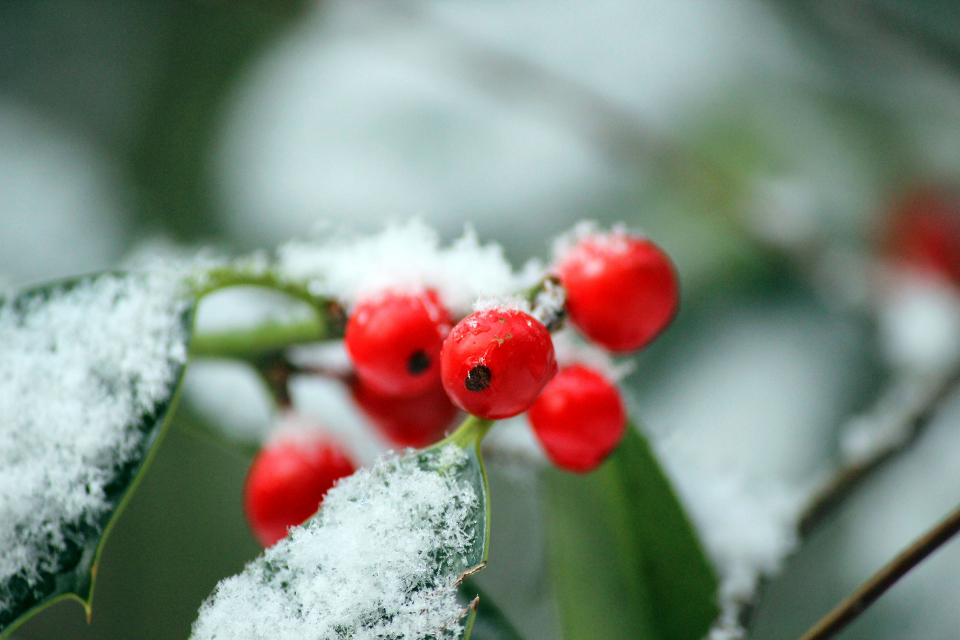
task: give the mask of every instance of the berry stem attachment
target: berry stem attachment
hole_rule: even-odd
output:
[[[567,294],[559,278],[554,275],[548,275],[533,286],[523,291],[520,295],[529,302],[535,314],[547,328],[549,332],[553,333],[563,328],[567,316],[565,306]]]
[[[495,421],[483,419],[470,414],[454,432],[433,446],[439,448],[451,443],[456,444],[463,449],[473,446],[479,450],[480,444],[493,425]]]
[[[289,389],[289,382],[292,375],[298,372],[296,367],[289,362],[282,352],[278,353],[268,353],[253,360],[253,364],[269,389],[277,408],[283,410],[292,410],[293,404]]]
[[[826,640],[834,636],[860,615],[903,576],[960,531],[960,506],[944,519],[912,544],[853,593],[803,635],[799,640]]]

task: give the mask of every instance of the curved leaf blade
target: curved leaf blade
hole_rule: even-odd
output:
[[[149,460],[176,401],[184,370],[195,302],[176,278],[163,275],[102,273],[30,289],[0,301],[0,515],[0,541],[4,550],[0,566],[0,637],[4,637],[34,613],[60,599],[74,598],[90,612],[96,569],[106,536]]]
[[[614,639],[647,640],[701,640],[720,613],[716,603],[718,582],[690,522],[644,437],[631,424],[620,446],[598,470],[583,477],[552,470],[546,478],[550,545],[556,588],[565,640]]]
[[[281,640],[309,637],[335,639],[358,637],[459,639],[469,637],[476,610],[457,601],[459,583],[484,565],[488,546],[488,483],[477,443],[490,424],[470,418],[458,433],[430,449],[381,458],[376,464],[342,480],[325,496],[322,509],[303,525],[291,528],[290,534],[247,565],[241,573],[221,581],[211,597],[203,604],[190,636],[196,640],[230,637],[238,640],[271,637]]]

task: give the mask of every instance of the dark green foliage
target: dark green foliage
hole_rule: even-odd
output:
[[[550,520],[549,531],[555,583],[565,640],[701,640],[719,613],[716,602],[717,580],[705,556],[695,532],[643,436],[632,426],[615,452],[598,470],[584,477],[551,470],[546,480]]]

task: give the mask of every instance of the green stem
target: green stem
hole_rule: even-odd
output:
[[[255,267],[248,268],[228,266],[212,269],[206,272],[193,283],[195,293],[199,299],[218,290],[236,286],[258,286],[282,292],[306,303],[313,307],[322,306],[329,302],[328,298],[313,294],[307,285],[286,279],[270,269]]]
[[[329,335],[318,322],[302,322],[294,324],[286,324],[272,323],[249,329],[241,329],[218,332],[200,333],[193,336],[190,346],[190,357],[228,358],[244,360],[249,360],[262,353],[279,350],[292,345],[308,343],[339,337]]]
[[[466,450],[471,444],[479,450],[480,444],[493,425],[495,421],[482,419],[472,415],[469,415],[454,432],[432,447],[435,448],[440,448],[448,444],[455,444]]]
[[[213,269],[205,273],[193,282],[194,292],[198,300],[219,290],[239,286],[257,286],[277,291],[308,304],[315,313],[315,321],[285,324],[271,323],[249,329],[242,329],[193,335],[191,342],[190,356],[229,358],[249,360],[265,352],[276,351],[295,344],[338,339],[342,337],[345,324],[345,312],[336,300],[312,293],[306,284],[288,280],[271,270],[253,266],[249,268],[232,266]]]

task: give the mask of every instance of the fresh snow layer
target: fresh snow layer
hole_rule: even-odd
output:
[[[339,638],[364,639],[443,637],[460,632],[464,607],[457,602],[457,576],[467,568],[480,531],[475,523],[483,517],[482,504],[472,484],[459,479],[457,472],[467,464],[467,454],[452,444],[441,450],[419,455],[381,458],[375,465],[339,482],[327,495],[318,514],[249,564],[241,574],[223,580],[202,607],[192,630],[194,640],[231,639],[314,640]]]
[[[378,295],[384,291],[414,292],[430,288],[436,290],[444,304],[456,315],[466,315],[480,296],[509,296],[533,285],[542,274],[542,269],[534,262],[529,262],[521,272],[515,273],[498,244],[481,245],[475,234],[469,229],[449,246],[442,246],[438,233],[417,219],[403,224],[390,225],[380,234],[355,238],[337,236],[325,241],[288,243],[279,250],[279,269],[288,279],[309,281],[312,293],[333,296],[351,305],[358,300]]]
[[[12,585],[23,582],[40,596],[42,574],[62,570],[60,557],[70,549],[88,549],[87,539],[101,532],[119,497],[107,487],[140,459],[146,436],[141,423],[166,406],[187,358],[184,316],[188,304],[174,279],[163,275],[129,275],[105,274],[76,283],[0,301],[0,550],[0,609],[13,605]]]

